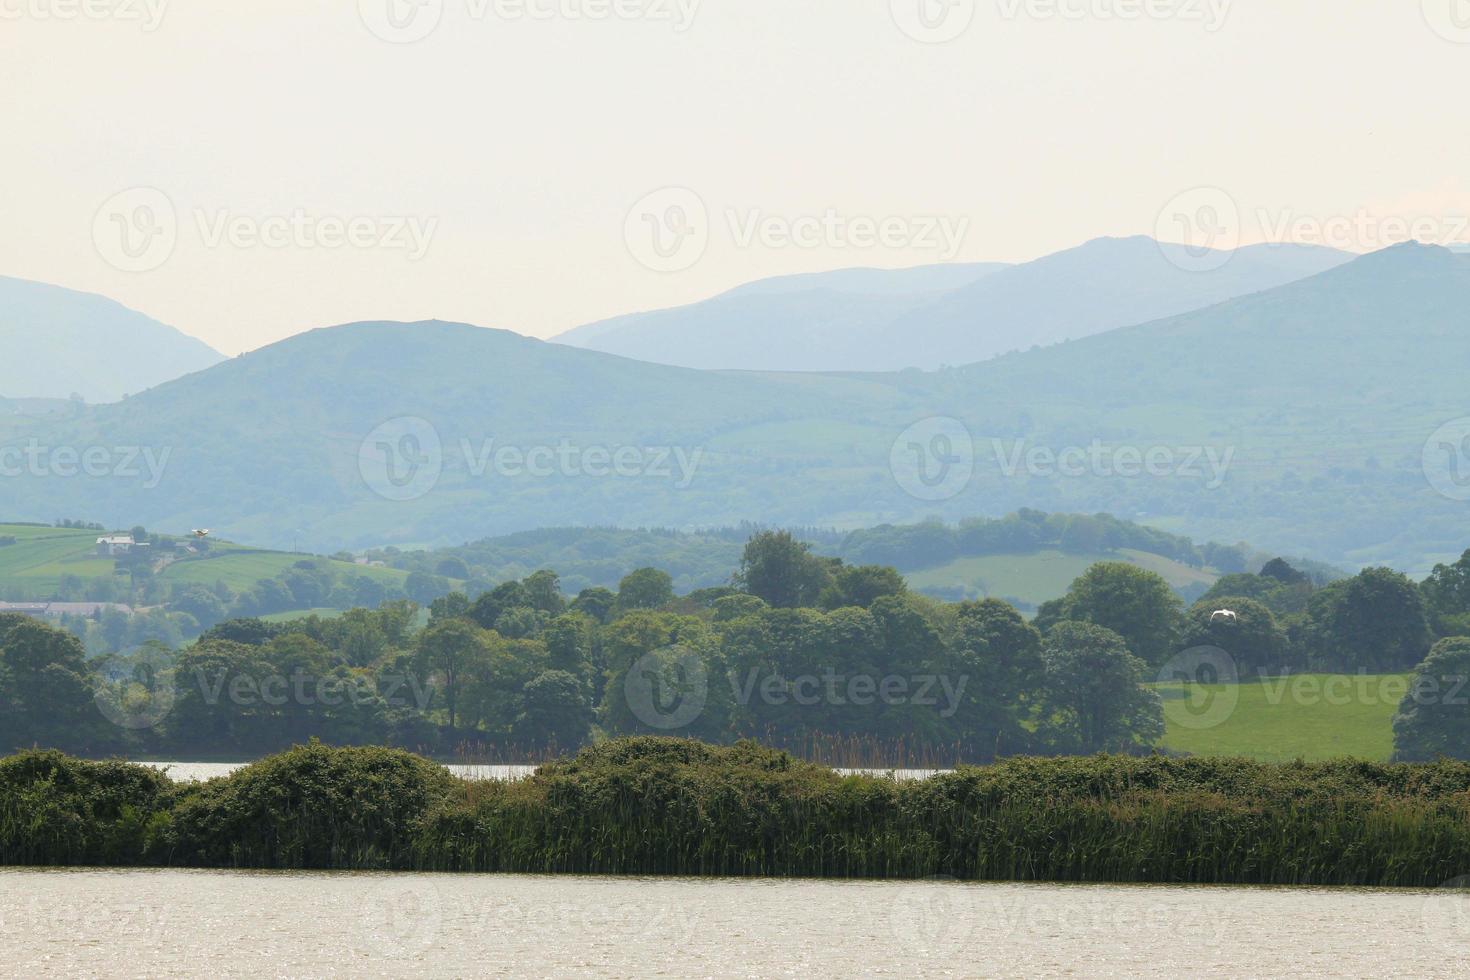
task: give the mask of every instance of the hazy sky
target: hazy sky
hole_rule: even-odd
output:
[[[316,326],[362,319],[457,319],[544,336],[608,315],[692,301],[757,277],[854,265],[901,266],[948,260],[1024,260],[1101,235],[1154,234],[1180,239],[1179,215],[1222,241],[1328,236],[1359,251],[1405,237],[1403,221],[1419,220],[1418,238],[1470,239],[1470,131],[1459,108],[1470,85],[1470,1],[1456,0],[554,0],[0,0],[0,217],[0,273],[104,293],[234,354]]]

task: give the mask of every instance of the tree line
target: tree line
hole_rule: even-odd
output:
[[[442,756],[475,745],[506,758],[562,753],[607,735],[675,734],[723,743],[750,736],[780,746],[809,749],[836,741],[925,753],[944,764],[1024,754],[1147,753],[1165,732],[1156,682],[1182,651],[1204,647],[1227,651],[1242,678],[1294,672],[1470,674],[1470,553],[1419,583],[1382,568],[1322,586],[1284,561],[1223,578],[1188,609],[1160,576],[1129,563],[1099,562],[1030,621],[1000,599],[942,602],[910,591],[896,569],[821,556],[790,532],[768,531],[751,536],[730,584],[676,594],[670,574],[650,566],[627,574],[614,590],[595,586],[567,596],[555,571],[542,570],[474,594],[455,591],[422,605],[406,598],[283,624],[243,616],[219,621],[186,647],[151,641],[126,654],[90,657],[75,635],[22,616],[0,616],[0,747],[53,746],[73,751],[229,756],[260,754],[314,737],[341,744],[393,744]],[[1448,698],[1425,704],[1407,698],[1395,727],[1401,756],[1466,755],[1470,711]]]

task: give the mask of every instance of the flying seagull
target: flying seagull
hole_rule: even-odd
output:
[[[193,536],[198,539],[202,539],[206,537],[211,533],[209,529],[195,529],[191,532]]]
[[[1210,619],[1211,623],[1219,622],[1238,623],[1238,615],[1235,611],[1222,609],[1213,612]]]

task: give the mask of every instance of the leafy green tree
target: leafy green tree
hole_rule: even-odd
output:
[[[418,636],[413,664],[421,679],[427,679],[432,672],[442,678],[442,689],[447,709],[449,727],[452,733],[456,729],[457,706],[463,683],[478,670],[487,667],[489,651],[484,633],[473,623],[465,620],[451,619],[429,626]]]
[[[962,603],[957,609],[952,653],[954,674],[965,679],[967,695],[953,721],[964,743],[982,759],[1023,751],[1033,742],[1025,723],[1038,703],[1043,680],[1042,635],[1008,604],[998,599]]]
[[[641,568],[630,573],[619,582],[616,608],[619,613],[635,610],[645,610],[660,609],[672,602],[674,597],[672,577],[667,573],[654,568]]]
[[[880,597],[905,594],[908,586],[901,574],[893,567],[872,565],[842,567],[837,570],[833,584],[826,589],[821,597],[821,606],[831,609],[847,606],[867,608]]]
[[[755,596],[743,592],[717,599],[712,606],[713,618],[716,623],[725,623],[745,616],[756,615],[770,608],[765,601]]]
[[[618,596],[610,590],[602,587],[593,587],[581,591],[571,604],[572,611],[584,614],[597,623],[605,624],[611,616]]]
[[[1432,625],[1437,635],[1470,635],[1470,550],[1467,550],[1455,563],[1437,565],[1420,587]]]
[[[450,580],[442,576],[420,571],[414,571],[409,574],[404,586],[405,591],[409,598],[423,606],[427,606],[436,599],[451,592]]]
[[[1470,760],[1470,637],[1453,637],[1439,641],[1415,671],[1410,686],[1393,721],[1396,761],[1431,761],[1441,757]]]
[[[469,616],[484,629],[494,629],[497,621],[501,615],[511,608],[532,606],[531,598],[523,584],[517,581],[509,581],[478,597],[471,608]]]
[[[1368,568],[1353,578],[1332,583],[1314,594],[1308,605],[1307,636],[1314,668],[1337,672],[1393,672],[1409,670],[1425,658],[1431,639],[1422,596],[1416,586],[1404,575],[1386,568]]]
[[[1257,601],[1243,597],[1218,596],[1197,603],[1188,611],[1181,647],[1188,648],[1210,646],[1226,651],[1234,661],[1239,675],[1244,678],[1294,667],[1288,638],[1268,607]],[[1236,613],[1235,620],[1213,620],[1214,611],[1227,609]]]
[[[1181,602],[1160,575],[1131,564],[1120,562],[1102,562],[1094,565],[1073,583],[1063,603],[1063,620],[1089,623],[1109,629],[1123,638],[1129,651],[1149,665],[1162,666],[1176,651],[1182,619]]]
[[[566,610],[567,602],[561,592],[559,576],[553,571],[540,570],[527,577],[523,582],[530,606],[540,612],[552,617],[559,615]]]
[[[587,741],[594,716],[579,678],[566,671],[552,670],[540,673],[523,686],[523,709],[515,720],[513,732],[516,741],[526,747],[553,748],[560,752],[574,751]]]
[[[93,692],[84,649],[78,637],[26,616],[0,613],[0,713],[0,752],[25,745],[84,744],[100,720],[92,704]]]
[[[455,591],[435,599],[430,604],[430,622],[433,623],[448,619],[459,618],[470,618],[471,603],[467,596],[463,593]]]
[[[777,608],[814,606],[825,589],[833,583],[829,562],[812,554],[807,543],[799,541],[788,531],[766,531],[754,536],[746,543],[736,581],[747,591]]]
[[[1164,733],[1164,722],[1160,697],[1145,686],[1148,665],[1130,652],[1124,637],[1104,627],[1082,622],[1062,622],[1053,627],[1043,642],[1042,657],[1045,679],[1045,711],[1042,731],[1065,753],[1126,752],[1154,744]]]

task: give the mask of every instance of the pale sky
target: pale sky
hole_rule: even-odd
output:
[[[1460,107],[1470,86],[1470,1],[1456,0],[508,0],[0,0],[0,273],[103,293],[234,354],[319,326],[364,319],[455,319],[542,336],[615,314],[691,302],[753,278],[855,265],[898,267],[940,261],[1025,260],[1102,235],[1168,234],[1174,213],[1221,219],[1224,243],[1330,234],[1337,245],[1363,251],[1403,238],[1405,221],[1421,239],[1470,239],[1470,128]],[[695,233],[664,254],[653,248],[651,220]],[[284,243],[257,240],[284,228]]]

